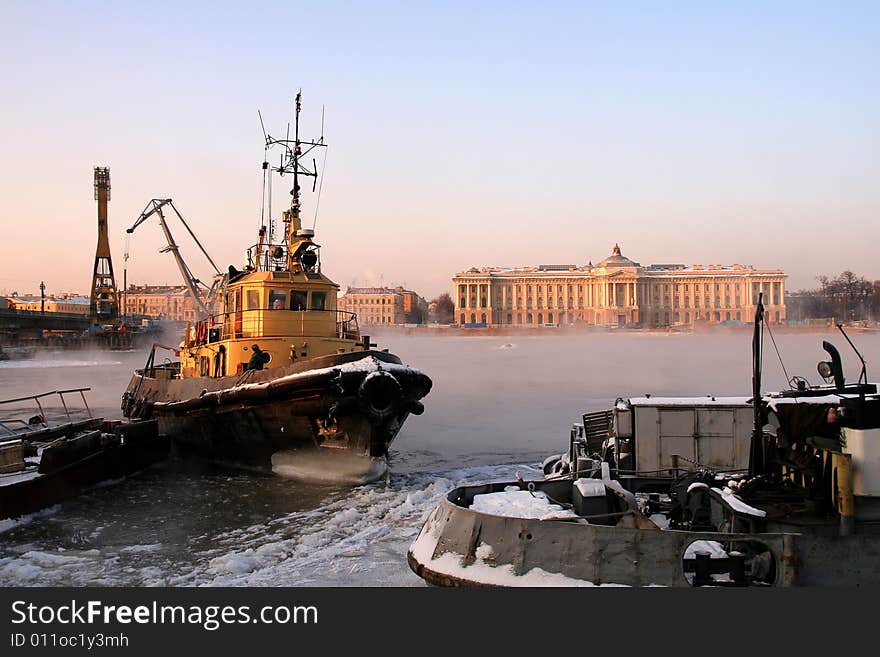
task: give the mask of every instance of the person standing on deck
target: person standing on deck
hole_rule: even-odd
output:
[[[269,362],[270,358],[269,354],[261,350],[257,344],[253,344],[252,349],[253,353],[248,363],[248,370],[262,370],[265,363]]]

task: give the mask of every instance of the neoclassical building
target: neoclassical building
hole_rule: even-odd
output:
[[[423,323],[427,314],[427,301],[415,292],[399,286],[394,288],[382,287],[349,287],[344,294],[337,298],[337,309],[356,313],[360,324],[368,325],[375,324],[390,324]]]
[[[743,265],[707,265],[659,264],[643,266],[622,255],[620,247],[615,244],[612,254],[594,266],[554,265],[508,269],[487,267],[459,273],[453,279],[456,310],[455,319],[459,324],[500,325],[584,324],[610,326],[664,327],[674,325],[691,325],[696,322],[722,323],[749,322],[753,320],[758,294],[763,291],[766,321],[773,323],[785,322],[786,317],[784,299],[784,272],[779,269],[765,270]]]

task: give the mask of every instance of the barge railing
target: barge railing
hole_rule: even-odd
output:
[[[77,388],[51,391],[43,393],[5,400],[0,400],[0,406],[24,402],[33,401],[38,412],[38,423],[44,428],[48,428],[48,423],[41,399],[57,395],[64,410],[64,414],[69,422],[75,421],[64,395],[79,394],[83,404],[83,409],[72,409],[75,411],[85,411],[89,419],[94,418],[85,396],[85,391],[91,391],[91,387]],[[11,435],[18,435],[21,431],[15,431],[8,426],[22,425],[25,430],[33,430],[31,422],[16,418],[0,419],[0,427]]]

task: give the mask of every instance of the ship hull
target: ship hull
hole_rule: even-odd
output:
[[[336,480],[359,483],[380,477],[385,472],[384,463],[389,447],[409,415],[423,410],[420,400],[430,391],[431,380],[419,371],[404,365],[392,354],[371,351],[346,353],[313,359],[308,363],[251,372],[235,377],[178,379],[163,378],[161,369],[134,373],[123,400],[123,410],[134,418],[158,417],[160,433],[169,435],[180,453],[214,460],[270,469],[281,475],[310,480]],[[313,468],[299,467],[305,463],[318,464]]]
[[[432,585],[452,587],[537,586],[697,586],[687,562],[689,547],[715,542],[746,552],[758,545],[766,552],[765,563],[774,564],[759,585],[783,587],[800,586],[858,586],[880,584],[880,534],[875,523],[865,523],[849,536],[835,535],[835,528],[812,523],[797,526],[778,524],[761,533],[669,530],[648,526],[612,526],[561,520],[511,517],[476,511],[466,506],[477,495],[520,488],[519,482],[503,482],[453,489],[431,512],[406,556],[411,570]],[[565,500],[573,480],[533,481],[535,490],[544,492],[555,501]],[[724,586],[720,579],[703,585]],[[755,565],[746,570],[754,575]]]

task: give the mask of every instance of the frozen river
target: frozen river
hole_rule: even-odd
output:
[[[91,490],[80,497],[24,519],[0,522],[0,585],[303,585],[356,586],[423,585],[406,565],[406,552],[427,514],[446,491],[462,483],[512,479],[516,471],[537,478],[540,460],[567,447],[570,424],[584,412],[610,407],[615,398],[642,395],[749,395],[751,334],[749,330],[700,334],[630,333],[495,337],[379,336],[377,341],[432,377],[435,387],[425,400],[426,414],[409,419],[391,449],[391,480],[352,489],[301,484],[270,476],[176,461],[154,467],[127,480]],[[118,403],[133,368],[144,362],[146,353],[79,353],[44,356],[32,361],[0,362],[0,399],[65,387],[92,386],[90,401],[99,414],[112,419],[120,415]],[[788,373],[819,383],[815,364],[826,357],[821,340],[830,339],[841,350],[848,379],[858,377],[857,360],[838,332],[775,335]],[[765,389],[782,389],[786,381],[768,336],[765,347]],[[852,335],[869,364],[880,363],[880,334]]]

